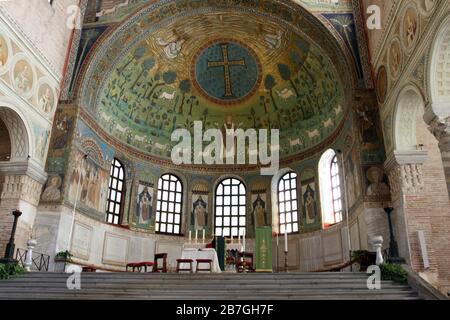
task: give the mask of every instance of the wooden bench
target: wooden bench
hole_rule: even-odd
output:
[[[152,268],[152,272],[153,271],[155,263],[153,262],[136,262],[132,263],[128,263],[126,266],[126,270],[128,273],[128,269],[131,268],[133,272],[135,272],[137,268],[138,273],[142,271],[142,268],[144,268],[144,271],[147,272],[147,268],[150,267]]]
[[[191,259],[177,259],[177,267],[176,272],[179,273],[181,271],[189,271],[191,274],[193,271],[193,265],[192,265],[194,261]],[[189,264],[189,268],[181,268],[180,265],[183,264]]]
[[[196,259],[197,264],[196,271],[196,272],[200,272],[205,271],[212,272],[212,260],[210,259]],[[201,264],[206,264],[209,266],[207,267],[200,268],[200,267]]]
[[[159,253],[154,255],[154,261],[150,262],[151,261],[139,262],[133,262],[126,264],[126,269],[127,273],[129,268],[134,272],[136,271],[141,272],[143,267],[145,272],[147,272],[147,268],[151,267],[151,271],[154,272],[158,272],[167,273],[168,269],[167,268],[167,258],[168,254],[166,253]],[[159,263],[160,260],[162,260],[162,264]]]

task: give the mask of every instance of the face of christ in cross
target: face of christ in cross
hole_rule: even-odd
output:
[[[239,66],[245,67],[245,59],[234,60],[230,60],[228,54],[228,43],[224,43],[220,45],[222,50],[223,60],[221,61],[207,61],[208,68],[215,68],[219,67],[223,68],[224,76],[224,85],[225,91],[224,96],[225,98],[230,97],[234,97],[232,88],[231,77],[231,68]]]

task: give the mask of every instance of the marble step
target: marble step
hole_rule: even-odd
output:
[[[82,273],[81,284],[83,290],[68,290],[66,284],[69,274],[59,273],[29,273],[9,280],[0,281],[0,299],[80,299],[93,300],[136,299],[155,300],[159,299],[194,300],[268,300],[275,299],[280,300],[299,299],[382,299],[386,300],[411,299],[419,299],[418,295],[409,286],[396,284],[389,281],[382,281],[382,290],[368,290],[366,283],[367,275],[363,273],[298,273],[264,274],[180,274],[173,273],[165,274],[137,273]]]
[[[0,299],[34,299],[69,300],[73,299],[92,300],[113,300],[117,299],[121,300],[125,299],[136,300],[245,300],[287,300],[291,299],[296,300],[383,300],[420,300],[416,293],[388,293],[384,292],[364,295],[360,293],[332,294],[323,292],[319,293],[312,293],[298,294],[294,293],[288,294],[283,294],[269,293],[266,295],[258,295],[236,294],[232,295],[220,294],[213,294],[209,293],[202,295],[196,294],[186,295],[175,292],[164,294],[158,294],[154,293],[150,294],[110,294],[103,292],[100,294],[89,294],[81,293],[68,295],[64,295],[57,293],[29,293],[25,294],[21,293],[9,293],[5,295],[0,294]]]

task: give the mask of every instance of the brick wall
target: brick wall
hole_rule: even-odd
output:
[[[437,140],[428,130],[419,112],[417,123],[417,144],[423,144],[428,151],[428,157],[423,166],[424,192],[418,196],[408,196],[404,199],[411,259],[411,264],[414,270],[420,272],[424,271],[417,231],[422,230],[424,231],[427,244],[427,248],[430,261],[430,270],[425,272],[436,273],[439,277],[439,284],[440,288],[443,292],[447,292],[450,288],[450,238],[449,234],[450,228],[450,208],[442,160]]]

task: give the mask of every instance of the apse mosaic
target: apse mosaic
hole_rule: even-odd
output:
[[[194,81],[200,92],[207,98],[219,104],[225,104],[238,103],[254,93],[261,80],[261,66],[255,54],[247,46],[232,39],[218,39],[206,44],[206,48],[202,48],[198,55],[194,59],[191,77]]]
[[[343,120],[345,111],[343,87],[334,65],[321,49],[305,36],[295,32],[276,21],[262,16],[230,10],[227,14],[205,13],[171,19],[150,32],[109,67],[109,74],[95,75],[88,93],[94,94],[96,82],[101,83],[101,88],[92,108],[88,110],[104,130],[126,144],[139,150],[161,158],[170,158],[172,132],[179,127],[193,131],[194,121],[202,121],[204,129],[224,127],[224,118],[231,116],[236,128],[249,129],[280,129],[280,151],[282,157],[295,154],[319,144],[332,134]]]

